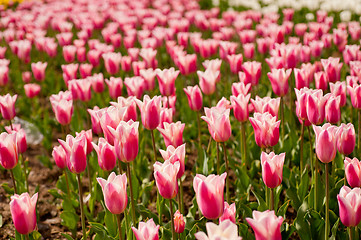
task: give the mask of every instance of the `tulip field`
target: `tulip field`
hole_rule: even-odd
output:
[[[0,29],[0,239],[31,240],[51,239],[136,240],[196,240],[361,239],[361,2],[357,0],[336,1],[194,0],[61,0],[28,1],[0,1]]]

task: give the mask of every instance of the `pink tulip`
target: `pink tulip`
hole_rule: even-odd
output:
[[[85,78],[92,75],[92,71],[93,67],[92,65],[87,63],[82,63],[84,64],[80,64],[79,69],[80,74],[82,78]],[[75,75],[76,77],[76,72]]]
[[[271,188],[275,188],[279,186],[282,182],[283,174],[283,166],[285,157],[285,153],[280,153],[282,154],[277,155],[273,152],[272,152],[268,154],[264,152],[262,152],[261,157],[262,173],[262,177],[264,182],[267,187]]]
[[[92,87],[94,91],[94,92],[99,93],[103,92],[105,87],[104,84],[104,78],[102,73],[98,73],[91,76],[87,77],[87,80],[91,82]]]
[[[356,158],[351,159],[351,158],[346,157],[344,161],[345,171],[345,176],[349,185],[353,188],[359,188],[361,185],[361,162]]]
[[[340,106],[342,107],[346,105],[346,82],[338,82],[334,83],[330,83],[330,89],[331,93],[335,96],[340,96]]]
[[[174,68],[169,68],[171,69],[167,69],[159,70],[161,69],[156,69],[156,73],[159,85],[159,89],[162,95],[165,96],[170,96],[175,94],[175,81],[179,73],[179,70],[175,71]]]
[[[260,98],[259,95],[258,97],[257,95],[255,100],[251,99],[251,102],[254,108],[255,113],[256,112],[263,113],[267,112],[271,114],[273,116],[277,118],[278,118],[278,112],[280,104],[280,98],[273,99],[269,97]]]
[[[220,176],[212,174],[207,177],[197,173],[193,181],[193,187],[196,194],[196,198],[199,209],[204,216],[208,219],[216,219],[222,216],[224,209],[224,186],[227,173],[224,173]]]
[[[276,216],[274,211],[267,210],[263,212],[261,212],[254,210],[252,214],[254,218],[246,218],[246,220],[252,228],[254,230],[255,234],[256,240],[266,240],[264,239],[271,240],[282,239],[281,232],[281,226],[283,222],[284,218],[280,216],[278,217]]]
[[[29,98],[33,98],[39,94],[41,89],[40,85],[36,84],[34,84],[28,83],[30,84],[26,84],[24,85],[25,95]]]
[[[153,130],[158,127],[160,120],[161,102],[161,97],[159,96],[154,96],[151,100],[148,95],[144,95],[143,102],[137,99],[135,100],[141,112],[142,123],[145,128],[149,130]]]
[[[305,87],[301,89],[294,88],[297,99],[296,104],[296,114],[299,119],[303,121],[307,121],[308,123],[307,110],[307,97],[310,91],[311,90]]]
[[[24,83],[30,83],[31,81],[31,72],[29,71],[25,71],[27,72],[22,72],[22,79]]]
[[[47,63],[37,62],[38,63],[33,63],[32,62],[31,67],[34,77],[37,81],[41,81],[45,80],[45,70],[47,66]]]
[[[227,59],[228,56],[231,55],[235,54],[236,50],[236,49],[238,46],[238,44],[234,42],[222,41],[221,40],[219,47],[219,54],[222,59]]]
[[[107,71],[109,74],[113,75],[119,72],[121,58],[121,54],[119,53],[110,52],[102,54],[102,56],[104,60],[105,67]]]
[[[175,147],[177,147],[183,144],[183,133],[185,125],[183,122],[183,124],[179,121],[175,123],[172,123],[164,122],[162,127],[157,127],[158,130],[162,135],[164,139],[166,147],[170,146],[171,145]]]
[[[195,54],[187,54],[183,55],[179,55],[176,63],[182,75],[188,75],[194,72],[196,72],[197,68],[197,55]]]
[[[315,125],[319,125],[320,124],[324,121],[325,117],[325,106],[327,102],[328,96],[323,96],[323,94],[322,90],[318,89],[319,90],[310,91],[308,95],[307,96],[307,108],[306,106],[308,120],[313,124]]]
[[[64,126],[70,124],[72,115],[73,113],[73,102],[74,101],[70,100],[63,99],[59,101],[53,100],[51,100],[51,103],[53,111],[55,114],[56,119],[60,124]]]
[[[0,134],[0,162],[2,166],[6,169],[12,169],[17,165],[18,161],[18,149],[17,142],[16,133],[13,133],[9,134],[5,132],[4,132]]]
[[[145,82],[143,78],[138,76],[133,76],[135,77],[126,77],[124,81],[124,85],[126,86],[127,90],[129,96],[134,96],[139,99],[140,99],[143,94],[145,90]]]
[[[340,97],[338,96],[329,95],[327,102],[325,106],[325,117],[326,121],[332,124],[334,124],[338,123],[341,119],[340,99]]]
[[[229,220],[235,224],[236,224],[236,207],[235,203],[234,203],[230,205],[226,202],[224,202],[224,210],[223,214],[219,219],[219,223],[223,222],[224,221]]]
[[[178,192],[177,175],[180,167],[180,163],[176,161],[173,165],[169,160],[166,160],[163,164],[159,162],[157,162],[153,165],[154,167],[154,175],[156,183],[159,193],[162,197],[166,199],[170,199],[174,198],[177,194]]]
[[[116,159],[115,148],[111,145],[103,138],[99,138],[97,146],[94,142],[92,145],[97,154],[98,158],[98,163],[101,169],[105,171],[110,171],[115,167],[117,158]]]
[[[2,86],[2,87],[6,85],[7,85],[7,84],[9,80],[9,67],[7,66],[0,66],[0,86]]]
[[[74,173],[79,174],[85,170],[87,164],[86,155],[87,148],[87,144],[86,135],[82,134],[75,137],[71,136],[72,135],[67,135],[66,140],[66,142],[62,140],[58,140],[64,149],[66,153],[66,159],[67,165],[69,170]]]
[[[175,232],[179,234],[184,232],[185,228],[185,222],[183,216],[179,211],[180,210],[177,210],[174,215],[174,224]]]
[[[234,55],[229,55],[228,54],[227,59],[229,63],[231,72],[236,74],[240,71],[242,70],[243,56],[242,54],[232,54]]]
[[[206,108],[204,109],[205,113],[206,116],[202,116],[201,118],[205,121],[206,121],[208,125],[208,129],[213,139],[217,142],[224,142],[228,140],[230,138],[231,134],[231,126],[229,118],[230,110],[231,109],[227,109],[219,107],[213,107],[211,108]]]
[[[173,109],[169,108],[162,108],[160,114],[160,122],[158,127],[161,128],[163,127],[163,124],[164,122],[171,123],[173,122]]]
[[[213,72],[217,72],[218,71],[220,72],[221,65],[222,64],[222,60],[220,59],[212,59],[210,60],[205,60],[202,64],[206,70],[209,69]],[[220,74],[219,72],[219,76]],[[217,81],[218,83],[218,80]]]
[[[251,83],[253,87],[254,86],[257,85],[259,80],[261,76],[261,67],[262,67],[260,62],[252,61],[254,62],[244,62],[242,66],[244,72],[246,76],[246,80],[245,84]]]
[[[310,80],[309,76],[311,73],[305,69],[299,69],[295,68],[294,70],[295,80],[296,89],[301,89],[305,87],[307,87],[308,88],[310,84]]]
[[[356,226],[360,223],[361,219],[361,189],[358,187],[352,189],[352,190],[348,187],[347,186],[343,186],[340,190],[340,192],[337,196],[339,208],[339,213],[341,221],[344,225],[348,227],[352,227]]]
[[[247,44],[243,44],[243,46],[244,54],[245,58],[249,59],[253,59],[255,51],[255,47],[254,43],[245,43]]]
[[[176,148],[174,146],[170,145],[167,147],[166,151],[162,150],[159,150],[165,162],[167,160],[171,162],[170,163],[174,164],[175,162],[179,162],[180,166],[177,176],[178,179],[182,177],[185,171],[185,143]]]
[[[77,49],[74,45],[68,45],[63,47],[63,52],[64,60],[69,63],[72,62],[74,62],[75,58],[75,56]]]
[[[97,180],[101,187],[103,192],[104,197],[104,201],[107,208],[112,214],[119,214],[123,213],[127,206],[128,201],[127,194],[127,177],[125,173],[121,175],[116,175],[113,171],[109,176],[107,180],[106,180],[102,178],[97,178]]]
[[[198,232],[194,234],[197,240],[216,240],[220,239],[225,240],[241,240],[242,238],[238,236],[238,234],[237,225],[230,221],[230,220],[226,220],[217,225],[215,223],[209,222],[206,223],[206,227],[208,236],[203,232]]]
[[[5,126],[5,130],[10,134],[12,133],[16,133],[16,137],[17,149],[19,153],[23,153],[27,150],[27,146],[26,133],[24,129],[22,129],[20,124],[13,124],[10,126]]]
[[[122,97],[118,97],[117,102],[111,102],[111,105],[115,106],[118,110],[118,114],[121,120],[125,121],[126,122],[130,120],[137,121],[137,111],[135,99],[135,98],[131,96],[127,98]]]
[[[360,85],[356,83],[352,85],[349,84],[352,82],[348,82],[347,86],[347,90],[351,98],[351,102],[353,107],[359,109],[361,109],[361,85]]]
[[[216,90],[216,85],[217,79],[220,74],[220,72],[218,71],[214,71],[210,68],[207,68],[205,72],[197,71],[197,74],[199,78],[199,85],[202,91],[205,95],[209,95],[213,94]]]
[[[292,70],[293,69],[289,69],[285,70],[284,68],[280,69],[272,69],[267,75],[271,83],[273,91],[276,95],[281,97],[286,95],[289,89],[288,80],[291,74]]]
[[[332,161],[335,158],[337,149],[336,146],[336,134],[337,128],[328,123],[327,123],[322,126],[322,127],[314,125],[313,126],[313,127],[316,137],[315,147],[317,156],[320,161],[324,163],[328,163]]]
[[[115,130],[109,126],[108,128],[111,133],[115,139],[114,144],[116,153],[119,160],[127,163],[128,162],[134,161],[138,154],[139,148],[139,134],[138,130],[139,126],[139,122],[134,122],[132,119],[127,122],[121,121]]]
[[[238,83],[233,83],[232,86],[231,91],[232,89],[232,95],[234,95],[236,97],[241,94],[244,95],[248,95],[246,94],[250,93],[251,88],[251,84],[250,83],[246,84],[243,82],[236,82]],[[241,73],[245,74],[242,72],[239,72],[239,76]]]
[[[272,116],[271,114],[267,112],[263,113],[256,113],[258,112],[254,113],[254,117],[250,117],[249,119],[254,129],[255,136],[255,140],[257,145],[262,148],[272,147],[276,145],[278,143],[279,139],[279,131],[280,121],[281,120],[277,121],[277,118]]]
[[[89,61],[93,66],[94,67],[98,66],[100,62],[100,58],[101,52],[99,50],[91,49],[93,50],[89,50],[87,54],[87,58]]]
[[[85,62],[87,58],[86,53],[86,48],[84,47],[78,47],[76,50],[76,52],[77,58],[79,62]]]
[[[322,72],[317,72],[314,74],[315,84],[315,85],[317,89],[322,89],[320,90],[326,91],[328,87],[328,78],[326,72],[320,71]]]
[[[141,69],[139,73],[140,73],[140,76],[144,79],[145,85],[145,89],[149,91],[153,90],[155,86],[155,81],[156,71],[154,69],[150,68],[148,69]]]
[[[203,102],[203,98],[202,93],[197,84],[196,86],[188,86],[188,87],[183,89],[187,96],[188,101],[190,108],[194,111],[198,111],[202,109]]]
[[[76,136],[80,135],[84,135],[86,139],[87,144],[85,145],[87,145],[86,150],[86,154],[88,155],[92,152],[93,148],[92,141],[92,132],[89,128],[89,130],[82,130],[78,133],[79,132],[76,132]]]
[[[352,123],[348,123],[347,125],[343,123],[338,127],[336,134],[337,142],[337,148],[340,153],[344,155],[348,155],[352,153],[355,147],[356,141],[356,136],[354,127]]]
[[[66,163],[66,153],[64,149],[61,145],[57,146],[54,146],[52,153],[52,156],[57,166],[61,169],[65,168],[67,166]]]
[[[91,118],[92,128],[93,133],[98,134],[102,133],[102,129],[100,123],[100,118],[97,113],[99,111],[99,107],[95,106],[94,109],[89,109],[86,111],[90,114]]]
[[[155,224],[153,220],[154,219],[149,219],[146,223],[144,222],[139,222],[139,225],[137,230],[135,227],[132,227],[133,232],[137,240],[159,240],[159,230],[160,226]]]
[[[105,79],[106,84],[108,85],[109,93],[110,97],[114,99],[116,99],[120,96],[122,95],[122,91],[123,83],[122,79],[120,77],[116,78],[111,76],[109,80]]]
[[[246,95],[240,94],[237,97],[233,96],[230,97],[231,102],[234,115],[236,119],[240,122],[244,122],[248,120],[249,116],[248,106],[251,95],[251,94]]]
[[[339,63],[340,59],[338,58],[329,57],[328,59],[321,59],[321,62],[326,73],[327,73],[328,79],[331,82],[336,82],[340,80],[340,74],[343,63]]]
[[[145,63],[145,68],[150,68],[155,69],[157,67],[158,61],[156,59],[157,50],[155,50],[151,48],[142,48],[139,53],[139,54],[142,58]]]
[[[88,102],[91,98],[91,87],[92,83],[91,80],[87,79],[81,79],[77,80],[72,80],[68,82],[69,89],[72,93],[73,99],[78,99],[84,102]]]
[[[112,133],[110,132],[109,127],[111,127],[115,130],[119,123],[122,119],[121,115],[119,114],[119,110],[117,107],[111,106],[106,108],[98,110],[96,113],[99,119],[99,122],[103,133],[106,140],[112,145],[114,145],[114,137]]]
[[[17,97],[17,95],[11,96],[9,93],[4,96],[0,96],[0,107],[1,113],[4,119],[7,120],[12,120],[15,116],[16,115],[15,108],[15,104]]]
[[[36,227],[37,222],[36,215],[36,206],[38,197],[38,193],[35,193],[30,199],[29,193],[25,192],[20,195],[16,194],[13,196],[11,196],[10,206],[10,210],[11,214],[14,224],[16,230],[21,234],[25,235],[30,233],[34,231]]]
[[[61,66],[61,67],[63,71],[63,78],[65,82],[65,83],[68,87],[68,83],[69,81],[77,78],[77,73],[79,65],[80,64],[76,64],[72,63],[74,64],[62,65]]]

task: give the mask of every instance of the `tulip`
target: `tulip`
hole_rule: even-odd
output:
[[[262,173],[262,177],[264,182],[267,187],[271,188],[275,188],[279,186],[282,182],[283,167],[285,155],[285,153],[280,153],[282,154],[277,155],[273,152],[272,152],[268,154],[264,152],[262,152],[261,157]]]
[[[134,76],[136,77],[126,77],[124,81],[124,85],[126,86],[128,95],[130,96],[134,96],[139,99],[140,99],[144,92],[145,88],[145,82],[143,78],[138,76]]]
[[[103,138],[99,138],[97,146],[94,142],[92,145],[97,154],[99,166],[104,170],[106,171],[110,171],[115,167],[117,158],[116,160],[115,148],[111,145]]]
[[[113,171],[109,176],[107,180],[106,180],[102,178],[97,178],[97,180],[101,187],[103,192],[104,197],[104,201],[107,208],[112,214],[119,214],[123,213],[127,206],[128,199],[127,198],[127,190],[126,192],[127,184],[127,179],[126,174],[118,175],[116,175]]]
[[[33,98],[39,94],[41,89],[40,85],[36,84],[26,84],[24,85],[25,95],[29,98]]]
[[[141,69],[139,73],[140,73],[140,76],[144,79],[145,85],[145,89],[149,91],[153,90],[155,86],[155,82],[154,80],[156,75],[156,71],[154,69],[150,68],[148,69]]]
[[[278,143],[279,139],[279,129],[280,121],[277,121],[277,119],[267,112],[263,113],[256,113],[255,112],[254,117],[249,118],[252,125],[254,129],[255,139],[257,145],[262,148],[267,148],[275,146]]]
[[[102,56],[104,60],[105,67],[108,73],[112,75],[114,75],[119,72],[121,58],[121,54],[119,53],[110,52],[102,54]]]
[[[223,214],[219,219],[219,223],[223,222],[227,220],[229,220],[235,224],[236,224],[236,207],[235,203],[234,203],[230,205],[226,202],[224,202],[224,210]]]
[[[67,165],[69,170],[74,173],[79,174],[85,170],[87,161],[86,162],[86,158],[87,142],[86,137],[84,134],[80,134],[74,138],[73,136],[67,134],[66,141],[60,140],[59,138],[59,143],[61,144],[64,149],[66,153],[66,159]]]
[[[169,69],[165,69],[161,70],[160,69],[156,69],[156,73],[159,85],[159,89],[162,95],[166,96],[170,96],[175,94],[175,81],[179,73],[179,70],[175,71],[174,67]]]
[[[359,188],[361,185],[361,162],[356,158],[351,159],[351,158],[346,157],[344,161],[345,172],[345,176],[347,180],[347,181],[352,188]]]
[[[199,209],[204,216],[208,219],[216,219],[222,216],[224,209],[224,186],[227,173],[223,173],[221,176],[212,174],[207,177],[203,175],[199,174],[196,175],[193,181],[193,187],[196,194],[196,198]]]
[[[305,69],[299,69],[295,68],[294,70],[295,80],[295,84],[297,89],[308,88],[310,84],[310,81],[309,74],[310,76],[311,72],[309,72]]]
[[[231,72],[236,74],[240,71],[242,70],[243,56],[242,54],[232,54],[234,55],[229,55],[228,54],[227,59],[229,63]]]
[[[9,67],[7,66],[0,66],[0,86],[2,86],[2,87],[6,85],[7,85],[7,84],[9,80]]]
[[[15,108],[15,104],[17,97],[17,95],[11,96],[9,93],[4,96],[0,96],[0,107],[1,113],[4,119],[11,121],[15,116],[16,115]]]
[[[180,146],[183,142],[183,133],[185,125],[183,122],[183,124],[179,121],[175,123],[170,123],[164,122],[162,127],[159,127],[157,128],[158,130],[162,135],[164,139],[166,147],[170,146],[171,145],[175,147],[176,147]]]
[[[340,96],[340,106],[342,107],[346,105],[346,82],[338,82],[334,83],[330,83],[330,89],[331,93],[335,96]]]
[[[345,226],[350,227],[354,227],[358,225],[360,223],[361,219],[361,188],[357,187],[351,190],[348,186],[343,186],[340,190],[339,194],[337,196],[339,208],[339,213],[341,221]]]
[[[72,93],[73,97],[73,99],[78,99],[84,102],[88,102],[91,98],[92,94],[91,93],[91,87],[92,83],[90,80],[86,79],[82,79],[78,80],[72,80],[68,82],[69,88],[69,89]]]
[[[41,81],[45,80],[45,70],[47,66],[47,63],[37,62],[38,63],[33,63],[32,62],[31,67],[34,77],[37,81]]]
[[[195,54],[188,54],[184,55],[179,55],[177,61],[177,65],[180,70],[180,73],[183,75],[188,75],[196,71],[197,69],[197,55]]]
[[[351,123],[346,124],[342,123],[338,128],[336,132],[337,146],[338,151],[342,154],[344,155],[348,155],[352,153],[355,147],[356,137],[355,130],[353,124]]]
[[[85,78],[92,75],[92,71],[93,67],[92,65],[87,63],[82,63],[84,64],[80,64],[79,69],[80,74],[82,78]],[[76,76],[76,73],[73,74]]]
[[[70,124],[72,115],[73,113],[73,102],[74,101],[70,100],[63,99],[59,101],[53,100],[51,100],[52,108],[55,114],[55,116],[57,120],[61,125],[65,126],[69,124]]]
[[[314,73],[315,85],[317,89],[322,89],[320,90],[326,91],[328,87],[327,84],[328,86],[328,78],[326,73],[322,71]]]
[[[52,153],[52,156],[56,164],[60,169],[64,169],[66,166],[66,153],[64,149],[61,145],[57,146],[54,146]]]
[[[253,218],[246,218],[246,220],[250,226],[251,226],[255,233],[256,240],[271,240],[282,239],[281,232],[281,226],[283,222],[284,218],[280,216],[278,217],[276,216],[274,211],[267,210],[263,212],[255,211],[252,212]]]
[[[218,71],[214,71],[210,68],[207,68],[205,72],[197,71],[197,74],[199,78],[199,85],[202,91],[205,95],[209,95],[213,94],[216,90],[216,85],[217,79],[220,74],[220,72]]]
[[[137,112],[135,98],[131,96],[127,98],[122,97],[118,97],[117,102],[111,102],[111,105],[115,106],[117,108],[121,119],[126,122],[130,120],[136,121],[137,119]]]
[[[234,95],[236,97],[241,94],[244,95],[248,95],[246,94],[250,93],[251,88],[251,84],[246,84],[243,82],[239,82],[237,83],[233,83],[232,86],[231,91],[232,89],[232,95]],[[240,75],[243,72],[239,72]]]
[[[87,77],[87,80],[91,82],[92,87],[94,91],[94,92],[98,93],[102,93],[103,92],[105,87],[104,86],[104,78],[102,73],[98,73],[100,74],[95,74],[91,76]]]
[[[116,78],[114,77],[110,77],[110,79],[105,79],[106,84],[108,85],[109,93],[110,97],[114,99],[116,99],[120,96],[122,95],[122,91],[123,83],[121,78],[120,77]]]
[[[24,83],[30,83],[31,81],[31,72],[29,71],[25,71],[27,72],[22,72],[22,79]]]
[[[280,69],[272,69],[267,75],[271,83],[272,87],[273,90],[276,95],[281,97],[286,95],[289,89],[288,80],[291,74],[292,70],[293,69],[289,69],[285,70],[284,68]]]
[[[150,219],[146,222],[140,222],[138,228],[132,227],[133,232],[137,240],[159,240],[159,230],[160,226],[155,224],[153,220],[154,219]]]
[[[27,150],[27,146],[26,133],[24,129],[22,129],[20,124],[13,124],[10,126],[5,126],[5,130],[10,134],[12,133],[16,133],[16,138],[17,148],[19,153],[23,153]]]
[[[237,225],[233,223],[229,220],[226,220],[217,225],[215,223],[209,222],[206,223],[206,227],[208,236],[203,232],[196,232],[195,236],[197,240],[215,240],[219,239],[226,240],[241,240],[242,238],[238,236],[238,234]]]
[[[187,96],[188,102],[191,109],[191,110],[195,111],[199,111],[202,109],[203,101],[203,97],[200,89],[197,84],[196,86],[193,87],[189,86],[188,87],[183,89]]]
[[[143,125],[146,129],[150,130],[154,130],[159,124],[160,118],[161,102],[161,98],[160,96],[156,96],[151,99],[148,95],[144,95],[143,102],[137,99],[135,100],[141,112],[141,116]]]
[[[213,139],[217,142],[224,142],[228,140],[230,138],[231,134],[231,127],[229,117],[230,110],[219,107],[214,107],[210,108],[205,108],[205,112],[206,116],[203,116],[200,118],[207,122],[209,131]]]
[[[145,67],[154,69],[156,68],[158,63],[156,59],[157,50],[155,50],[151,48],[142,48],[139,53],[139,54],[142,58],[145,63]]]
[[[254,62],[244,62],[242,66],[244,72],[246,76],[246,80],[245,84],[251,83],[253,87],[254,86],[257,85],[259,80],[261,76],[261,67],[262,67],[260,62],[252,61]]]
[[[263,113],[267,112],[271,114],[273,116],[277,118],[278,116],[278,112],[280,104],[280,98],[273,99],[269,97],[260,98],[259,95],[258,97],[257,95],[255,100],[251,99],[254,109],[255,112]]]
[[[166,199],[170,199],[174,198],[177,194],[178,193],[177,176],[180,166],[179,161],[172,163],[168,160],[166,160],[163,164],[157,161],[154,165],[154,175],[156,182],[157,187],[159,192],[162,197]]]
[[[255,44],[253,43],[245,43],[247,44],[243,44],[243,46],[244,54],[245,58],[252,59],[254,56],[255,48]]]
[[[27,192],[20,195],[16,194],[13,196],[11,196],[10,206],[10,210],[11,214],[14,224],[16,230],[21,234],[26,235],[34,231],[36,227],[37,222],[36,213],[36,206],[38,197],[38,193],[35,193],[31,198]]]
[[[160,119],[159,128],[162,128],[164,122],[171,123],[173,122],[173,109],[169,108],[162,108],[162,109],[160,113]]]
[[[174,164],[175,162],[179,162],[180,165],[177,177],[179,180],[183,175],[185,171],[185,143],[175,148],[174,146],[170,145],[167,147],[166,151],[162,150],[159,150],[165,162],[167,159],[170,163]]]
[[[310,91],[307,97],[307,116],[309,121],[313,124],[317,125],[321,124],[324,120],[325,116],[325,106],[327,102],[328,96],[323,96],[322,90]]]
[[[0,134],[0,162],[3,168],[11,170],[17,165],[18,161],[18,150],[16,133],[13,133],[9,134],[5,132],[4,132]]]
[[[73,45],[68,45],[63,47],[63,52],[64,60],[69,63],[74,61],[75,59],[75,55],[77,51],[77,48]]]
[[[96,106],[92,109],[87,109],[88,112],[91,118],[92,128],[93,133],[98,134],[98,135],[102,132],[102,128],[100,122],[100,117],[98,115],[99,109],[100,108]]]
[[[340,59],[338,58],[329,57],[328,59],[321,59],[321,62],[324,69],[327,75],[329,81],[333,83],[339,81],[340,79],[340,74],[343,63],[339,63]]]
[[[61,66],[63,73],[63,78],[65,82],[65,83],[68,87],[68,83],[69,81],[77,78],[77,73],[79,66],[79,64],[76,64],[72,63],[74,64],[62,65]]]
[[[179,234],[183,233],[185,229],[185,222],[183,216],[179,211],[180,210],[177,210],[174,215],[175,232]]]
[[[341,119],[340,99],[340,96],[337,96],[329,95],[329,97],[325,106],[325,115],[326,121],[330,122],[328,123],[334,124],[338,123]]]

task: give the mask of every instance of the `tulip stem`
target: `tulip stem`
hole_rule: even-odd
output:
[[[122,168],[120,160],[116,161],[118,162],[119,174],[122,174]]]
[[[179,207],[178,207],[181,213],[183,214],[183,183],[182,178],[179,178],[179,186],[180,190],[179,195]]]
[[[64,171],[65,178],[67,189],[67,191],[69,199],[71,198],[71,194],[69,184],[68,176],[66,170],[66,168],[64,168],[63,173]]]
[[[198,110],[197,113],[197,118],[198,134],[198,147],[199,147],[198,149],[200,150],[202,145],[201,144],[201,134],[200,119],[200,114]]]
[[[79,191],[79,199],[81,215],[81,220],[83,236],[82,239],[85,240],[86,238],[85,220],[83,205],[83,192],[82,187],[81,178],[80,174],[77,174],[77,178]]]
[[[171,224],[172,232],[172,239],[175,240],[176,240],[176,237],[174,225],[174,217],[173,208],[172,199],[169,199],[170,203],[169,201],[170,205],[169,203],[170,211]]]
[[[87,160],[87,165],[86,169],[87,167],[87,172],[89,184],[89,193],[91,196],[92,192],[92,182],[91,173],[89,160]]]
[[[132,181],[131,174],[130,164],[128,161],[127,166],[127,171],[128,179],[130,187],[130,195],[132,207],[132,213],[133,225],[136,226],[136,222],[135,207],[133,191]]]
[[[220,158],[219,154],[220,156],[219,144],[217,141],[216,145],[217,143],[217,173],[219,176],[220,172]]]
[[[361,109],[358,109],[358,153],[360,153],[361,151]]]
[[[274,210],[274,188],[270,188],[270,210]]]
[[[281,125],[282,123],[281,129],[282,143],[284,143],[285,130],[284,119],[284,100],[282,96],[280,99],[280,109]]]
[[[301,136],[300,147],[300,174],[302,174],[304,169],[303,157],[304,141],[304,132],[305,124],[303,119],[302,121],[301,130],[301,134],[300,138]]]
[[[116,215],[117,221],[117,222],[119,233],[119,240],[123,240],[121,226],[121,218],[120,214],[118,214]]]
[[[152,143],[153,147],[154,155],[154,164],[157,160],[157,156],[155,142],[154,134],[154,130],[151,130]]]
[[[28,193],[29,191],[29,186],[28,177],[27,170],[25,162],[26,162],[24,159],[22,154],[20,154],[21,160],[22,165],[25,178],[25,183],[27,191]]]
[[[328,240],[329,234],[330,223],[329,220],[329,165],[327,162],[325,165],[325,169],[326,187],[325,185],[326,191],[326,206],[325,215],[326,213],[325,219],[326,223],[325,221],[325,240]]]
[[[25,234],[25,236],[24,234],[25,240],[29,240],[29,234]]]
[[[10,172],[13,184],[14,189],[14,193],[17,194],[18,192],[17,193],[16,181],[13,173],[13,169],[10,169]]]
[[[310,158],[311,170],[313,175],[314,187],[314,209],[317,210],[318,204],[318,199],[317,195],[318,191],[318,160],[316,157],[314,165],[313,163],[313,145],[311,133],[310,127],[308,127],[309,138],[310,146]],[[313,166],[315,167],[314,172],[313,170]]]
[[[9,124],[12,131],[13,131],[13,127],[12,122],[13,121],[9,120]]]
[[[242,157],[243,165],[247,166],[245,167],[250,167],[247,159],[247,154],[246,137],[246,122],[242,122],[241,125],[241,139],[242,147],[241,145]]]
[[[226,177],[226,198],[228,203],[230,203],[229,192],[229,168],[228,163],[227,152],[225,142],[222,142],[224,152],[225,164],[227,176]]]

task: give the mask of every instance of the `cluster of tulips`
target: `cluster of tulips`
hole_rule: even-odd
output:
[[[202,10],[197,0],[165,0],[147,1],[111,0],[97,1],[63,0],[46,2],[26,1],[11,9],[1,11],[0,84],[1,88],[0,107],[5,131],[0,134],[0,155],[1,171],[10,170],[13,188],[10,209],[16,231],[28,239],[36,239],[36,208],[39,193],[30,194],[28,178],[31,163],[25,155],[28,147],[26,129],[15,120],[15,116],[31,120],[35,113],[24,113],[30,103],[42,120],[50,116],[56,120],[52,125],[43,120],[43,129],[52,128],[63,137],[54,140],[47,153],[62,172],[58,184],[66,186],[51,193],[63,201],[62,210],[76,219],[79,207],[82,233],[77,233],[77,224],[71,228],[63,216],[64,225],[75,231],[72,236],[62,233],[68,240],[80,236],[84,239],[130,239],[145,240],[172,239],[224,240],[251,239],[263,240],[299,237],[305,239],[318,238],[342,238],[357,239],[361,215],[361,162],[355,156],[361,152],[361,25],[356,21],[335,23],[331,14],[320,10],[316,12],[317,21],[299,22],[293,9],[267,13],[251,10],[240,12],[215,8]],[[196,196],[191,203],[185,203],[184,180],[193,183],[187,194]],[[94,205],[97,200],[104,213],[95,218]],[[88,179],[88,194],[85,198],[83,179]],[[157,191],[156,196],[143,197],[154,187]],[[295,220],[286,212],[289,208],[298,213]],[[118,226],[115,230],[110,227],[113,221]],[[14,173],[16,168],[22,169],[20,175]],[[102,189],[103,197],[99,197],[98,188]],[[189,160],[195,161],[193,170]],[[332,196],[339,204],[333,204]],[[358,127],[357,135],[353,123]],[[147,209],[151,204],[154,211]]]

